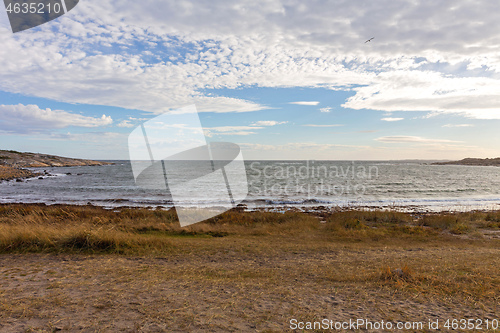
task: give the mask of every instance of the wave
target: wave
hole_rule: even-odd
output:
[[[490,197],[486,198],[419,198],[397,199],[389,198],[365,200],[367,199],[341,199],[333,201],[318,198],[300,199],[275,199],[269,198],[249,199],[247,198],[243,203],[257,205],[309,205],[317,204],[326,205],[336,205],[348,203],[356,204],[379,205],[404,205],[406,204],[419,205],[417,204],[426,205],[434,203],[447,204],[461,204],[470,202],[483,203],[491,202],[500,204],[500,197]]]

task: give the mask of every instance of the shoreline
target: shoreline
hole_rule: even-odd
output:
[[[283,215],[292,214],[302,214],[306,216],[325,217],[331,216],[337,214],[351,213],[374,214],[400,214],[414,217],[433,216],[453,216],[473,214],[500,214],[500,208],[494,209],[452,210],[435,211],[418,209],[420,207],[405,206],[397,207],[391,206],[385,207],[363,206],[334,206],[330,207],[322,206],[295,207],[291,206],[255,207],[249,207],[243,203],[214,217],[196,224],[205,223],[226,214],[260,214],[258,213]],[[132,211],[138,212],[145,211],[153,213],[160,212],[171,214],[176,218],[175,207],[155,206],[107,206],[94,205],[90,202],[86,204],[46,203],[0,203],[0,209],[6,209],[19,207],[30,209],[58,209],[83,210],[87,209],[100,211],[104,214],[111,213],[115,213],[120,214],[125,211]]]
[[[431,214],[464,213],[482,212],[484,213],[500,211],[500,202],[473,205],[469,204],[445,205],[436,206],[428,205],[397,204],[375,205],[360,204],[326,205],[322,204],[312,205],[291,204],[285,205],[278,204],[272,205],[253,205],[244,201],[230,210],[235,210],[245,212],[273,212],[282,214],[287,212],[308,213],[318,214],[317,213],[327,214],[335,212],[358,211],[378,211],[395,212],[413,214]],[[80,203],[56,202],[2,202],[0,197],[0,206],[16,205],[52,207],[62,206],[75,207],[83,207],[87,206],[99,208],[106,210],[140,209],[168,211],[175,208],[171,201],[163,203],[136,203],[135,205],[125,204],[129,200],[123,199],[108,199],[97,202],[92,200],[84,200]],[[197,208],[201,209],[219,206],[215,205],[205,205]],[[36,179],[44,175],[36,175],[32,178],[26,178],[22,181]],[[185,207],[194,208],[191,205],[187,206],[178,205],[179,208]],[[9,181],[12,181],[19,178],[15,178]],[[0,185],[2,181],[0,178]]]

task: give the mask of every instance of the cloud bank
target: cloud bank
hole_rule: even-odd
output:
[[[500,3],[482,0],[473,2],[464,0],[435,2],[406,0],[400,1],[326,1],[314,0],[309,2],[268,0],[252,1],[155,1],[151,0],[108,2],[88,0],[60,19],[37,29],[14,35],[5,33],[5,16],[2,23],[0,58],[2,62],[0,89],[66,102],[108,105],[159,113],[195,103],[201,112],[247,112],[265,110],[268,106],[247,99],[213,95],[207,92],[212,89],[235,89],[243,87],[321,87],[334,90],[352,90],[355,94],[342,105],[346,108],[386,111],[421,111],[453,113],[476,119],[500,119],[497,94],[500,87],[500,22],[497,18]],[[365,44],[364,40],[374,36],[374,41]]]
[[[0,105],[0,131],[11,133],[19,133],[24,134],[42,132],[46,132],[52,130],[59,129],[71,126],[90,128],[110,125],[114,122],[110,116],[103,115],[99,118],[84,116],[61,110],[41,109],[36,105],[27,105],[20,104],[16,105]]]

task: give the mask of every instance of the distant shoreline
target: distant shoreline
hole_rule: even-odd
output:
[[[53,155],[34,153],[20,152],[9,150],[0,150],[0,165],[4,165],[16,168],[25,168],[48,167],[59,167],[82,166],[90,166],[111,165],[114,163],[91,160],[70,158]]]
[[[433,164],[431,165],[455,165],[474,166],[500,166],[500,158],[488,158],[484,159],[474,158],[466,158],[458,161],[440,162],[431,163]]]
[[[60,167],[83,166],[92,166],[111,165],[114,163],[90,160],[78,159],[35,153],[28,153],[9,150],[0,150],[0,181],[19,180],[36,177],[42,175],[26,169],[27,168]]]

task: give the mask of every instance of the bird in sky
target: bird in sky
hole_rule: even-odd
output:
[[[375,37],[373,37],[365,41],[365,43],[371,42]]]

